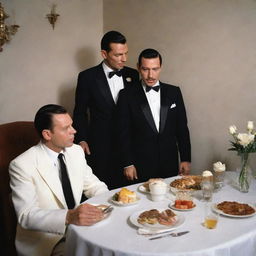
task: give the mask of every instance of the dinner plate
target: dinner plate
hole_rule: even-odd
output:
[[[256,210],[255,206],[254,206],[250,204],[247,205],[251,206],[255,211],[255,212],[251,214],[245,215],[236,215],[228,214],[217,208],[217,204],[212,204],[212,210],[224,216],[235,218],[246,218],[254,216],[256,214]]]
[[[170,225],[163,225],[158,223],[154,224],[147,224],[149,223],[142,224],[137,221],[139,220],[137,220],[140,214],[145,211],[152,210],[150,209],[144,209],[146,210],[141,210],[134,213],[129,217],[131,223],[136,226],[140,228],[160,229],[173,229],[173,230],[177,228],[183,224],[185,220],[185,218],[184,216],[180,214],[176,214],[175,219],[176,217],[176,221],[174,224]],[[167,209],[156,209],[160,212],[161,212]]]
[[[172,209],[178,211],[184,211],[184,212],[193,210],[196,206],[196,205],[195,203],[193,207],[188,209],[184,209],[176,208],[174,202],[171,202],[168,206]]]
[[[139,200],[140,202],[140,197],[137,196],[136,200],[137,198],[137,200],[133,202],[129,203],[124,203],[120,201],[113,200],[111,196],[110,201],[111,202],[116,205],[121,206],[129,206],[133,205],[138,204]]]

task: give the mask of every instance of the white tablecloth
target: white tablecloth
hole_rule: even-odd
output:
[[[145,209],[151,208],[167,209],[171,199],[167,198],[160,202],[152,202],[148,194],[138,192],[138,184],[127,187],[131,190],[136,191],[141,199],[138,204],[126,207],[114,206],[115,208],[109,217],[101,222],[89,227],[69,225],[67,232],[65,256],[80,256],[84,255],[93,256],[114,256],[146,256],[150,255],[155,256],[163,255],[174,256],[256,256],[256,215],[248,218],[233,218],[220,216],[218,224],[216,229],[207,229],[202,225],[204,216],[204,202],[198,200],[200,196],[199,191],[194,200],[196,206],[192,211],[182,212],[176,212],[185,216],[185,223],[176,229],[182,231],[189,230],[189,233],[180,237],[168,237],[156,240],[149,240],[148,237],[137,234],[137,227],[130,223],[129,218],[133,213]],[[213,202],[220,202],[225,200],[232,201],[238,201],[252,204],[256,204],[256,183],[254,179],[251,185],[249,193],[242,193],[230,185],[228,178],[224,187],[213,195]],[[100,204],[108,204],[112,195],[120,189],[116,189],[106,193],[87,200],[87,203]],[[170,178],[165,181],[169,183],[176,178]]]

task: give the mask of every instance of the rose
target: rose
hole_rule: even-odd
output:
[[[251,133],[254,127],[253,121],[248,121],[247,128],[250,133]]]
[[[238,143],[244,147],[245,147],[250,144],[250,143],[254,141],[254,139],[255,135],[244,133],[240,133],[237,135]]]
[[[236,133],[237,129],[235,125],[233,125],[229,127],[229,131],[231,135],[232,133],[232,135]]]
[[[225,171],[226,169],[225,164],[223,164],[219,161],[215,163],[214,162],[213,167],[214,171]]]

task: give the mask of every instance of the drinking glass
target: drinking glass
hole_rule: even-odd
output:
[[[206,203],[205,206],[205,211],[204,222],[204,226],[209,229],[213,229],[216,228],[218,221],[219,214],[213,211],[212,212],[211,205],[208,203]]]
[[[208,181],[209,180],[205,181],[202,181],[201,186],[203,198],[203,201],[211,201],[212,199],[213,192],[214,188],[213,182],[212,181]]]
[[[214,172],[215,188],[217,189],[221,189],[223,186],[224,185],[225,171],[219,171],[217,170],[215,171]]]

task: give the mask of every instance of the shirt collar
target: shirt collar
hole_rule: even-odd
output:
[[[58,162],[58,155],[61,153],[63,153],[64,155],[65,151],[66,150],[63,150],[60,152],[59,153],[54,151],[48,147],[44,144],[42,144],[43,148],[44,148],[48,155],[52,160],[55,164],[56,163]]]
[[[145,92],[146,89],[146,85],[147,86],[145,82],[142,80],[141,79],[141,83]],[[151,87],[154,87],[160,85],[160,83],[158,79],[157,82]]]

